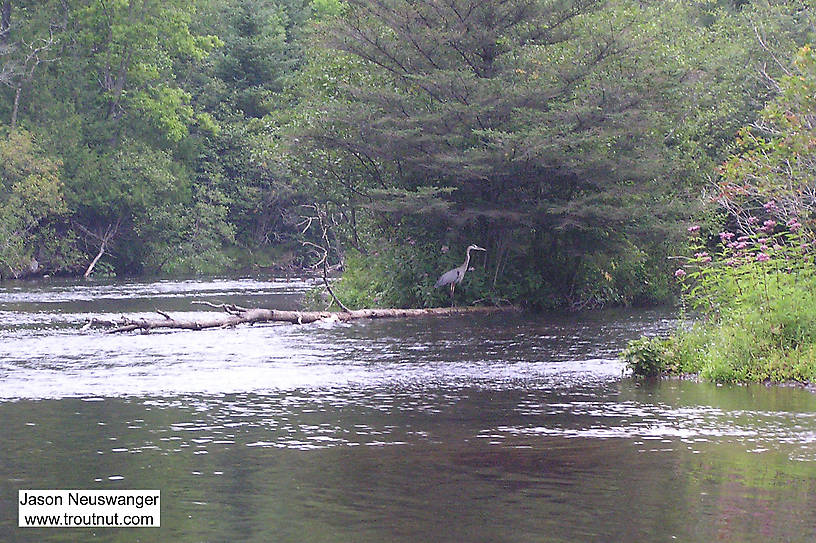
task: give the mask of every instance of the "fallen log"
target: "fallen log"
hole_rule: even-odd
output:
[[[221,309],[222,313],[214,312],[210,315],[188,320],[177,319],[165,312],[156,310],[162,318],[129,318],[124,316],[117,320],[106,320],[92,319],[82,329],[98,326],[109,328],[106,333],[118,333],[136,331],[146,332],[157,329],[174,329],[197,330],[232,327],[241,324],[250,324],[272,322],[286,322],[294,324],[306,324],[321,321],[348,321],[358,319],[396,318],[429,316],[442,316],[462,314],[483,314],[504,311],[518,311],[514,306],[480,306],[416,309],[365,309],[335,312],[325,311],[296,311],[261,308],[245,308],[230,304],[215,305],[208,302],[193,302]]]

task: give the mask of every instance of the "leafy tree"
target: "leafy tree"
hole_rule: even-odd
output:
[[[345,220],[348,241],[371,226],[369,244],[377,250],[414,241],[436,241],[436,257],[445,260],[439,248],[463,246],[475,239],[489,247],[484,286],[500,296],[545,305],[567,301],[582,307],[633,301],[667,294],[670,287],[660,274],[676,222],[696,210],[695,197],[712,166],[726,154],[733,132],[767,92],[752,70],[774,57],[770,47],[757,54],[747,31],[768,15],[784,49],[798,31],[794,4],[784,2],[767,9],[677,2],[581,1],[554,3],[530,1],[495,2],[382,0],[375,2],[348,2],[337,18],[315,30],[323,39],[299,78],[300,115],[293,118],[287,137],[289,165],[309,191],[335,203],[345,217],[356,215],[355,227]],[[723,59],[715,53],[737,35],[742,36]],[[411,280],[433,283],[433,273],[426,268]],[[400,304],[428,303],[428,299],[408,295]],[[743,96],[733,93],[745,81],[750,81]],[[409,283],[395,290],[410,293]]]
[[[311,12],[309,3],[296,0],[258,0],[250,2],[218,0],[206,3],[200,23],[202,32],[216,32],[224,43],[200,66],[189,74],[197,106],[211,114],[218,129],[198,140],[195,163],[196,183],[206,185],[208,193],[219,193],[227,210],[226,219],[235,229],[235,242],[251,264],[265,266],[272,264],[270,256],[300,249],[297,204],[301,202],[304,191],[296,190],[286,169],[270,155],[275,143],[274,129],[276,118],[285,117],[293,104],[293,98],[284,91],[303,58],[302,29]]]
[[[349,9],[326,32],[326,47],[346,53],[338,59],[321,59],[322,77],[305,70],[317,100],[308,102],[316,112],[302,120],[294,135],[299,171],[311,173],[329,194],[353,208],[364,206],[385,226],[399,227],[403,233],[389,238],[390,243],[401,243],[412,235],[458,245],[475,238],[490,245],[494,279],[511,258],[528,260],[527,265],[517,261],[511,267],[527,267],[543,253],[566,258],[567,274],[550,271],[539,280],[567,282],[574,278],[579,254],[592,246],[621,244],[634,222],[632,213],[662,189],[656,174],[661,165],[655,149],[654,122],[644,104],[651,100],[636,83],[644,60],[632,60],[632,41],[626,30],[632,22],[625,10],[601,12],[602,2],[582,1],[552,4],[527,1],[497,2],[456,1],[451,3],[390,1],[349,2]]]
[[[192,127],[205,132],[213,130],[211,118],[193,108],[190,93],[182,87],[181,76],[189,65],[199,62],[222,42],[213,35],[195,34],[189,30],[196,6],[187,2],[119,1],[79,2],[72,6],[68,22],[72,35],[70,62],[60,67],[67,71],[57,73],[57,81],[72,83],[71,93],[53,87],[40,92],[63,97],[44,111],[63,122],[49,121],[70,134],[54,143],[64,156],[67,192],[74,211],[71,223],[84,241],[86,250],[92,258],[87,274],[106,253],[118,248],[118,271],[134,272],[144,268],[149,255],[157,252],[159,238],[145,239],[141,232],[153,232],[159,216],[170,230],[164,239],[172,239],[178,223],[168,220],[162,210],[170,206],[183,215],[196,205],[189,175],[179,155]],[[152,258],[149,268],[161,259]]]
[[[37,270],[36,252],[37,248],[33,243],[37,232],[49,220],[57,217],[66,212],[63,190],[58,173],[60,162],[45,154],[28,131],[16,130],[0,140],[0,265],[3,269],[0,276],[17,276]]]
[[[816,197],[814,193],[813,181],[816,176],[816,160],[813,152],[816,147],[816,53],[810,45],[801,48],[787,74],[777,80],[779,93],[762,111],[757,123],[741,130],[738,139],[741,151],[724,163],[720,170],[718,202],[731,214],[731,219],[743,229],[752,232],[763,225],[759,219],[768,217],[786,222],[801,221],[812,230],[813,222],[816,217]]]
[[[189,28],[195,8],[189,2],[176,0],[103,0],[82,5],[72,11],[71,24],[76,36],[76,43],[82,53],[86,54],[88,68],[99,85],[101,93],[100,99],[106,120],[115,121],[129,113],[131,123],[137,118],[146,120],[149,126],[159,130],[171,141],[177,142],[186,135],[188,126],[194,121],[194,112],[189,105],[190,95],[174,83],[174,63],[201,60],[221,41],[213,35],[193,35]]]
[[[29,89],[35,76],[45,67],[59,60],[59,56],[65,36],[67,7],[65,3],[59,3],[55,1],[35,2],[15,2],[13,7],[11,0],[4,0],[0,5],[0,84],[6,85],[11,91],[10,108],[8,120],[12,130],[16,127],[23,102],[24,90]]]
[[[218,2],[211,8],[213,13],[207,16],[217,19],[213,21],[224,44],[211,58],[213,79],[221,84],[220,100],[224,100],[250,118],[260,118],[278,107],[276,94],[282,91],[286,81],[299,61],[300,54],[296,41],[304,10],[294,2],[253,0],[245,1]]]

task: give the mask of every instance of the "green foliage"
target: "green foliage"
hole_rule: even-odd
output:
[[[345,269],[341,280],[334,284],[333,291],[346,306],[352,309],[374,307],[386,307],[391,305],[384,301],[390,286],[388,279],[383,273],[383,266],[377,266],[378,261],[369,262],[373,259],[368,259],[358,253],[351,251],[346,256]]]
[[[591,309],[611,305],[625,306],[670,303],[674,297],[674,290],[669,282],[666,267],[656,262],[664,253],[665,248],[653,247],[648,252],[635,246],[628,246],[616,253],[601,252],[582,255],[573,283],[574,287],[565,299],[573,309]]]
[[[347,7],[345,3],[340,0],[311,0],[311,6],[314,16],[318,19],[322,19],[334,17],[341,15],[343,11]]]
[[[282,90],[300,58],[299,49],[292,43],[305,17],[306,8],[291,2],[262,0],[232,1],[213,2],[205,17],[210,29],[216,29],[224,44],[211,57],[212,73],[207,83],[219,95],[211,97],[232,105],[249,118],[260,118],[276,109],[277,94]],[[218,108],[214,102],[210,107]]]
[[[701,354],[707,352],[711,339],[702,325],[696,324],[689,329],[679,329],[673,334],[667,337],[643,337],[629,342],[621,355],[634,376],[639,378],[666,375],[678,375],[701,374],[703,365]],[[706,378],[711,378],[711,374],[706,374]]]
[[[738,139],[741,151],[721,166],[720,196],[740,220],[747,221],[750,216],[765,212],[764,206],[769,203],[774,204],[773,215],[782,221],[802,220],[807,228],[816,214],[813,199],[808,195],[816,172],[816,161],[813,150],[816,139],[816,123],[813,118],[816,105],[816,54],[811,46],[805,46],[797,54],[788,75],[781,77],[777,83],[779,95],[764,108],[756,127],[741,129]]]
[[[698,350],[693,370],[703,377],[720,381],[809,380],[816,378],[816,359],[812,358],[816,344],[816,274],[813,270],[813,260],[805,233],[798,227],[793,231],[770,233],[769,221],[758,234],[741,236],[735,241],[724,240],[722,249],[713,260],[706,252],[699,252],[683,267],[690,272],[682,276],[688,302],[707,315],[707,321],[686,334],[705,346]]]
[[[556,254],[551,258],[538,258],[523,262],[501,262],[495,254],[474,252],[464,282],[455,289],[455,303],[466,304],[479,300],[489,303],[515,303],[537,310],[562,308],[589,309],[610,305],[642,304],[669,301],[673,293],[667,279],[668,273],[652,272],[653,265],[647,262],[645,253],[631,251],[618,254],[617,259],[610,261],[604,254],[582,255],[580,264],[570,263],[581,271],[570,279],[557,276],[564,271]],[[344,303],[365,307],[367,303],[379,306],[410,307],[428,307],[450,304],[448,288],[433,289],[433,285],[442,273],[462,264],[465,247],[421,243],[410,237],[406,241],[397,238],[377,243],[377,249],[365,256],[353,251],[347,256],[344,274],[336,289]],[[552,284],[570,281],[574,289],[561,291],[547,287]]]
[[[664,257],[672,252],[678,221],[698,209],[693,194],[730,147],[735,129],[751,116],[767,92],[755,70],[797,40],[796,6],[782,3],[772,8],[718,10],[694,3],[568,2],[530,6],[528,2],[486,2],[463,9],[455,1],[440,7],[432,2],[347,2],[347,9],[315,27],[320,40],[294,85],[301,107],[281,133],[280,158],[308,192],[349,210],[336,229],[342,240],[371,254],[398,256],[382,240],[406,247],[410,239],[435,240],[439,246],[466,246],[472,239],[487,247],[490,268],[479,297],[506,298],[535,307],[583,307],[665,301],[677,290],[666,280]],[[394,274],[406,281],[385,290],[407,293],[422,283],[415,273]],[[759,20],[776,41],[767,48],[756,48],[754,28]],[[419,194],[436,190],[433,205],[423,206]],[[445,268],[439,263],[422,267],[429,276]],[[428,295],[410,298],[427,303]],[[383,290],[373,281],[370,292]]]
[[[31,133],[23,130],[16,130],[0,140],[0,268],[0,277],[17,276],[38,269],[31,264],[36,255],[36,238],[44,234],[47,221],[57,218],[66,211],[62,185],[58,173],[60,163],[43,152]]]
[[[633,247],[622,247],[614,252],[588,252],[577,255],[559,254],[557,243],[547,243],[551,248],[549,254],[533,246],[475,253],[463,286],[457,288],[457,303],[468,303],[477,299],[492,302],[511,302],[536,310],[565,308],[590,309],[611,305],[666,303],[673,299],[676,287],[669,279],[668,269],[652,260],[659,260],[666,249],[658,247],[646,252]],[[387,298],[401,305],[417,304],[424,306],[450,304],[446,289],[433,290],[432,285],[443,272],[463,264],[465,244],[456,243],[457,234],[450,235],[453,241],[446,243],[419,242],[427,223],[410,226],[411,220],[406,215],[399,230],[390,237],[370,242],[365,263],[361,269],[378,269],[377,276],[388,277],[389,287],[385,290],[396,294]],[[365,282],[367,275],[355,277],[355,291],[377,293],[373,297],[381,299],[382,286],[375,281],[366,289]],[[486,244],[474,233],[469,239],[481,245]],[[347,265],[345,275],[352,273],[353,265]],[[505,239],[504,244],[512,244],[513,240]]]
[[[367,256],[352,252],[347,256],[344,274],[334,289],[338,297],[349,307],[424,307],[450,304],[449,289],[434,289],[434,284],[441,273],[462,263],[447,256],[437,247],[415,244],[389,246]],[[467,273],[463,282],[456,291],[455,302],[461,305],[474,301],[483,290],[487,279],[483,268],[478,267],[474,253],[471,262],[475,269]]]
[[[196,35],[190,32],[190,24],[195,9],[188,1],[172,0],[118,0],[113,2],[90,2],[68,12],[72,32],[76,45],[85,56],[86,68],[98,83],[101,93],[98,97],[108,129],[126,116],[136,126],[142,121],[171,141],[177,142],[187,135],[187,129],[193,118],[193,111],[189,105],[190,95],[178,87],[175,80],[174,63],[201,61],[216,47],[223,43],[214,35]]]
[[[142,259],[146,271],[154,273],[176,274],[203,273],[213,274],[226,268],[232,262],[223,250],[234,243],[234,228],[226,220],[227,208],[224,204],[224,197],[220,193],[202,188],[203,194],[197,194],[193,201],[192,209],[182,204],[171,206],[156,206],[149,212],[146,226],[138,229],[139,237],[146,240],[146,254]]]
[[[160,130],[168,140],[175,143],[179,142],[187,136],[189,127],[194,121],[194,110],[190,105],[191,95],[181,89],[158,85],[148,91],[136,93],[132,101],[132,106],[143,115],[145,119]]]
[[[698,373],[702,378],[723,382],[768,381],[789,381],[812,382],[816,377],[816,299],[813,293],[816,283],[813,277],[795,280],[783,273],[769,274],[768,297],[761,305],[755,303],[766,296],[765,289],[760,287],[746,293],[753,302],[742,300],[734,307],[721,310],[722,316],[718,319],[699,324],[690,330],[679,334],[684,339],[683,356],[688,360],[683,371]]]
[[[311,264],[303,241],[315,241],[315,229],[303,228],[304,204],[331,209],[332,264],[349,252],[342,288],[361,305],[437,305],[449,303],[446,292],[431,288],[438,274],[461,263],[463,248],[473,241],[486,247],[457,291],[456,303],[502,299],[537,308],[586,308],[667,300],[676,286],[665,279],[665,255],[675,253],[677,222],[698,213],[697,197],[712,167],[728,155],[736,128],[754,120],[769,94],[766,74],[789,86],[777,108],[757,120],[775,128],[791,128],[785,149],[771,133],[745,132],[741,144],[758,152],[725,167],[748,172],[770,150],[778,174],[783,160],[797,159],[791,179],[776,178],[775,185],[806,182],[812,174],[804,149],[810,136],[807,116],[786,116],[806,94],[811,61],[806,50],[786,81],[773,59],[786,58],[808,35],[807,13],[800,2],[636,2],[632,0],[544,2],[521,0],[480,2],[289,0],[44,0],[40,2],[8,2],[10,24],[0,43],[0,122],[36,144],[9,146],[0,200],[2,276],[18,274],[37,259],[41,272],[81,272],[102,247],[100,268],[114,273],[215,271],[237,261],[269,266],[284,258],[294,266]],[[774,190],[757,182],[755,194],[741,203],[747,211],[765,202]],[[23,163],[30,173],[12,171]]]
[[[223,250],[235,242],[236,218],[246,207],[256,207],[263,196],[246,190],[250,184],[237,173],[210,170],[209,158],[220,152],[218,135],[232,126],[219,115],[221,108],[208,111],[201,81],[216,81],[209,55],[226,47],[226,38],[232,38],[219,24],[201,25],[207,18],[198,8],[211,7],[205,2],[171,2],[117,0],[113,2],[46,2],[11,8],[10,48],[0,48],[0,71],[11,74],[12,92],[19,81],[20,122],[33,129],[44,148],[61,162],[56,171],[64,204],[39,223],[58,238],[53,240],[31,228],[14,241],[17,260],[26,264],[35,253],[45,272],[82,272],[104,243],[105,254],[97,269],[119,273],[217,271],[230,263]],[[19,59],[31,52],[27,44],[45,48],[37,53],[29,79],[21,75]],[[241,83],[233,78],[213,103],[234,104]],[[0,113],[3,119],[15,101],[13,92],[0,97]],[[256,201],[233,205],[233,195],[248,192]],[[248,138],[235,144],[236,153],[247,151]],[[218,2],[214,9],[230,12],[226,2]],[[25,189],[31,196],[34,184]]]
[[[728,160],[721,169],[719,201],[727,212],[726,219],[740,230],[720,232],[718,248],[713,249],[698,225],[690,227],[691,240],[689,253],[693,253],[675,273],[683,286],[685,301],[701,312],[706,320],[687,332],[681,332],[673,339],[681,348],[685,371],[695,371],[705,378],[721,381],[813,381],[816,377],[816,274],[813,254],[814,240],[812,202],[803,195],[803,187],[813,179],[812,151],[816,135],[814,90],[816,86],[816,57],[810,47],[804,47],[797,56],[794,65],[795,72],[779,81],[779,95],[760,113],[761,127],[768,135],[762,138],[749,129],[741,132],[742,151]],[[666,363],[669,357],[659,350],[650,351],[658,366]]]
[[[638,377],[655,377],[660,375],[666,371],[666,360],[668,357],[667,351],[671,340],[654,337],[644,337],[639,339],[630,341],[627,347],[622,353],[622,357],[626,362],[628,368]]]

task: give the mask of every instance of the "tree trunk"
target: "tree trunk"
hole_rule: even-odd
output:
[[[120,216],[115,223],[111,223],[106,228],[104,234],[101,234],[93,231],[77,223],[76,224],[77,227],[90,237],[98,240],[100,244],[99,251],[88,267],[83,277],[87,279],[92,273],[98,262],[105,253],[107,249],[108,244],[112,242],[117,235],[122,220]]]
[[[102,240],[99,251],[95,258],[91,262],[83,276],[86,279],[88,279],[92,273],[96,265],[101,258],[104,254],[106,249],[107,240]]]
[[[321,321],[346,321],[358,319],[399,318],[430,316],[445,316],[461,314],[483,314],[504,311],[518,311],[514,306],[499,307],[491,306],[415,309],[364,309],[345,312],[307,311],[285,311],[261,308],[250,309],[228,304],[216,305],[205,302],[198,302],[209,306],[224,309],[223,313],[213,313],[205,317],[193,320],[182,320],[171,317],[167,312],[157,311],[162,318],[152,318],[132,319],[124,317],[115,321],[108,321],[93,319],[85,325],[84,329],[96,326],[108,328],[107,333],[118,333],[138,330],[144,332],[156,329],[174,329],[197,330],[230,327],[238,325],[271,322],[286,322],[294,324],[306,324]]]

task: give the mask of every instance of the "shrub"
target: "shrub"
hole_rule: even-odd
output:
[[[663,339],[656,337],[644,337],[630,342],[627,347],[621,355],[626,362],[628,367],[636,377],[653,377],[661,375],[666,370],[667,362],[667,349],[670,339]]]
[[[816,381],[816,271],[813,254],[816,207],[811,195],[816,166],[813,150],[816,145],[816,52],[805,46],[796,58],[790,75],[779,81],[780,94],[765,107],[755,128],[742,130],[738,139],[741,150],[721,167],[716,199],[725,211],[724,224],[730,226],[716,236],[704,236],[701,227],[695,225],[688,228],[691,239],[688,256],[674,274],[683,286],[683,303],[698,311],[703,320],[689,331],[679,332],[665,343],[635,342],[626,351],[640,363],[632,366],[645,371],[670,368],[671,355],[665,347],[673,342],[678,346],[678,369],[696,371],[704,378],[720,381]]]

